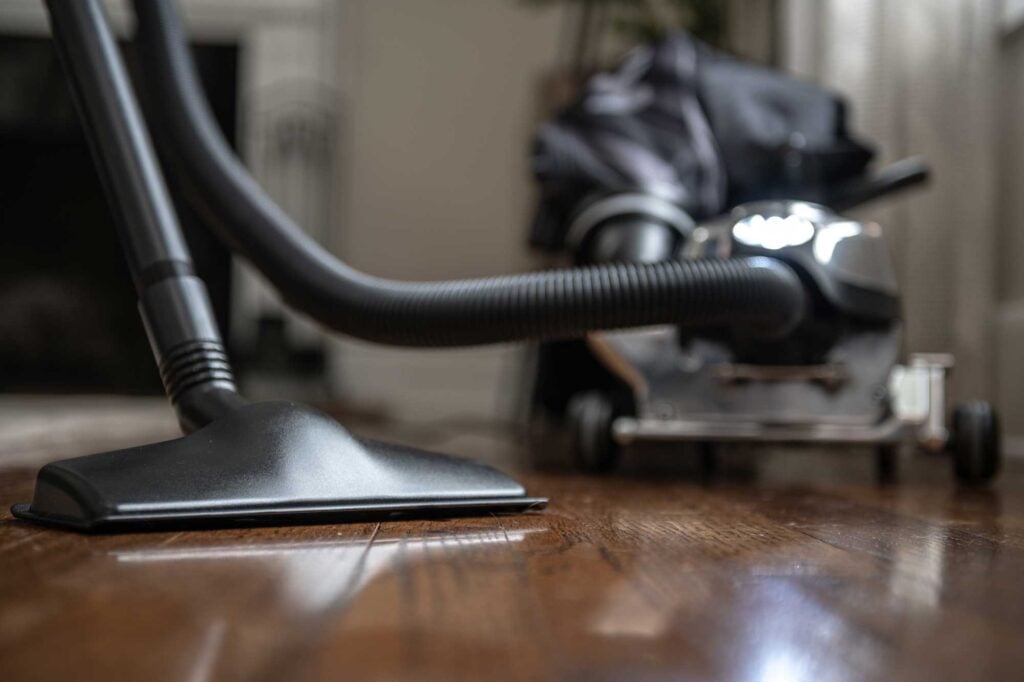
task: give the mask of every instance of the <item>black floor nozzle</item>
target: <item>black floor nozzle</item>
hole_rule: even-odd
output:
[[[246,403],[236,392],[231,369],[203,283],[196,277],[144,123],[99,0],[47,0],[55,41],[110,202],[140,300],[140,310],[168,394],[188,435],[175,440],[51,463],[40,470],[32,503],[15,505],[11,513],[20,518],[82,531],[112,531],[133,528],[327,522],[362,517],[519,511],[543,506],[547,500],[527,497],[521,485],[491,467],[434,453],[355,438],[338,423],[314,409],[287,402]]]
[[[424,516],[443,511],[444,515],[521,511],[545,506],[546,499],[527,497],[521,485],[491,467],[471,461],[415,449],[356,438],[334,420],[315,409],[289,402],[268,402],[245,405],[217,419],[205,427],[179,439],[50,463],[40,471],[32,504],[12,507],[15,517],[83,531],[115,531],[124,529],[324,522],[399,516]]]

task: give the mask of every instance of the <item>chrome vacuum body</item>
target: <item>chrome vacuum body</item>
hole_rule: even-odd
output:
[[[803,294],[799,320],[780,331],[737,320],[701,326],[682,324],[589,334],[584,342],[558,342],[541,345],[533,397],[534,414],[563,421],[571,435],[578,466],[595,472],[613,469],[624,447],[647,442],[696,444],[710,463],[717,443],[731,442],[865,445],[876,451],[880,474],[892,475],[901,443],[952,453],[958,480],[983,484],[997,473],[999,462],[998,420],[990,404],[969,402],[947,413],[947,375],[954,362],[948,354],[918,354],[903,360],[902,305],[883,226],[843,216],[846,211],[927,180],[925,164],[912,158],[872,172],[873,150],[846,130],[843,100],[819,87],[730,57],[681,34],[630,54],[617,70],[591,78],[577,101],[540,129],[533,154],[541,197],[530,243],[581,265],[620,263],[758,263],[782,265],[797,275]]]
[[[988,482],[999,466],[998,423],[992,406],[982,402],[963,403],[947,416],[947,376],[954,363],[949,354],[915,354],[902,363],[902,313],[897,283],[883,229],[879,224],[841,217],[823,205],[801,201],[769,200],[744,204],[713,220],[682,227],[614,208],[643,205],[638,195],[603,198],[582,211],[569,234],[584,258],[684,259],[767,258],[784,261],[798,273],[808,293],[803,322],[776,339],[736,325],[697,331],[670,326],[589,334],[585,346],[617,383],[617,387],[583,390],[570,397],[566,413],[578,464],[591,472],[611,470],[625,447],[646,443],[695,443],[706,460],[713,457],[716,443],[773,443],[864,446],[875,450],[880,475],[892,476],[901,444],[932,452],[950,452],[958,481],[971,484]]]

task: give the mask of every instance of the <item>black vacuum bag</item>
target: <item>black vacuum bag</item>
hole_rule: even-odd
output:
[[[845,125],[845,104],[838,96],[820,87],[767,68],[738,60],[683,33],[676,33],[655,44],[632,51],[615,71],[592,76],[578,100],[538,131],[534,151],[534,170],[543,195],[531,235],[532,245],[554,251],[562,248],[570,215],[588,195],[624,191],[638,191],[672,200],[698,220],[719,214],[731,206],[748,201],[773,198],[820,200],[828,188],[863,176],[875,152],[851,136]]]

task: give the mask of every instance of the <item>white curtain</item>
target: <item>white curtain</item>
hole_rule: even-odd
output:
[[[933,180],[926,190],[861,209],[860,215],[883,223],[891,240],[905,298],[908,351],[950,351],[956,354],[955,394],[960,397],[994,398],[997,394],[996,325],[999,148],[997,138],[1001,41],[997,0],[783,0],[779,10],[781,60],[783,67],[839,90],[850,98],[853,128],[878,145],[882,162],[912,155],[924,155],[933,169]]]

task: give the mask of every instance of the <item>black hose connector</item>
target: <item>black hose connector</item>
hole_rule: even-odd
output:
[[[200,428],[216,417],[240,405],[243,401],[238,395],[230,362],[220,336],[204,284],[192,271],[191,265],[181,262],[165,261],[143,271],[140,276],[139,308],[167,395],[178,413],[179,421],[186,433]]]
[[[145,85],[153,101],[151,125],[178,166],[190,199],[228,246],[251,261],[277,288],[289,304],[339,332],[377,342],[406,346],[461,346],[531,339],[569,338],[594,330],[661,324],[749,324],[776,335],[797,325],[804,311],[804,291],[796,274],[782,263],[764,259],[605,265],[489,278],[425,283],[401,282],[368,276],[342,263],[313,241],[263,192],[234,155],[216,125],[201,90],[178,19],[170,0],[134,0]]]

